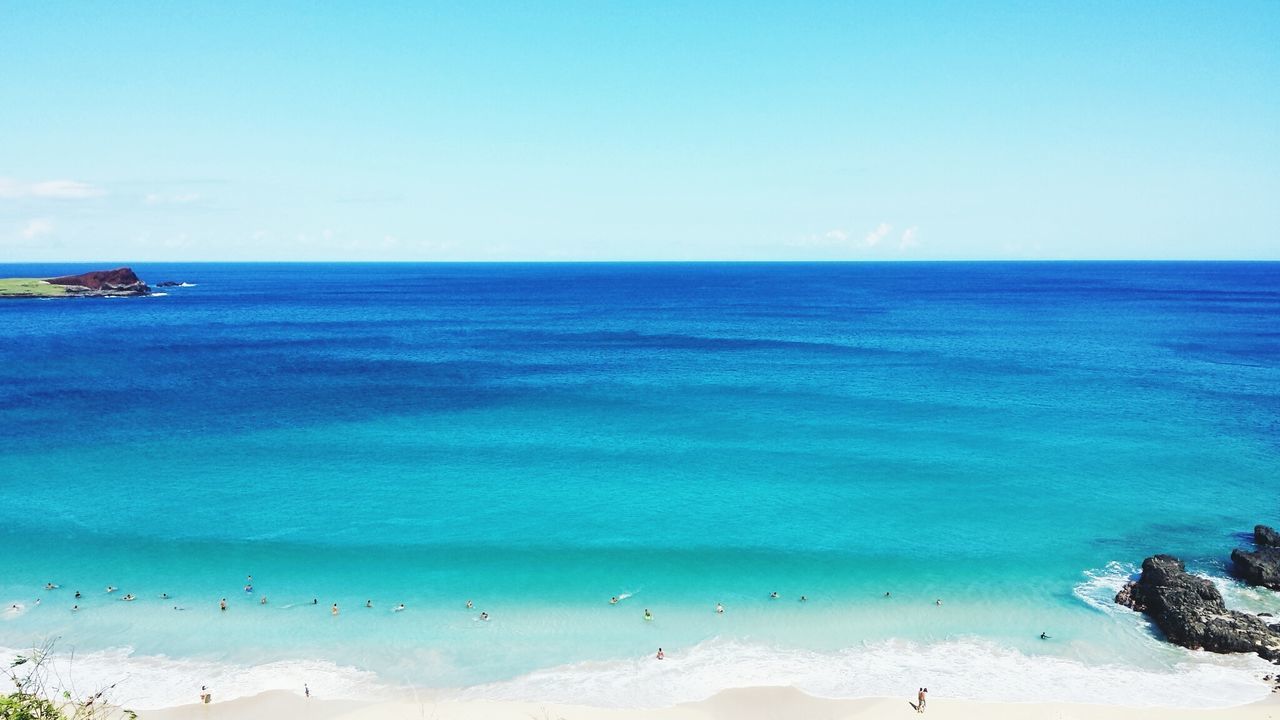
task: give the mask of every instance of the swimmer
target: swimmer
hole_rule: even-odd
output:
[[[482,621],[486,621],[486,623],[489,619],[489,614],[486,612],[482,612],[480,615],[479,619]]]
[[[649,610],[647,607],[644,611],[643,617],[645,621],[651,621],[653,618]]]
[[[890,592],[886,591],[883,597],[887,598],[891,597]]]
[[[227,605],[226,598],[222,598],[219,604],[221,612],[222,611],[226,611],[227,609]]]
[[[178,606],[173,606],[173,610],[178,611],[182,611],[186,609]]]
[[[618,604],[619,600],[620,599],[616,596],[615,596],[610,599],[610,604],[614,605]]]
[[[108,585],[106,588],[106,593],[110,594],[116,592],[118,588],[114,586]]]
[[[770,599],[778,599],[779,597],[778,593],[775,591],[770,593]]]
[[[313,597],[312,605],[317,605],[318,603],[318,599],[314,598]]]
[[[940,606],[943,604],[940,598],[935,600],[935,604],[936,606]]]
[[[724,612],[724,608],[722,604],[718,602],[715,607],[715,612],[718,614],[723,614]]]
[[[468,599],[465,604],[466,609],[473,609],[474,605],[472,600]]]
[[[800,603],[801,602],[807,602],[807,596],[803,595],[799,598]]]
[[[77,599],[81,599],[82,595],[81,595],[80,591],[77,590],[73,596]]]
[[[657,652],[656,657],[657,660],[663,660],[665,656],[662,648],[660,647]]]
[[[335,602],[331,608],[331,616],[335,616],[339,615],[339,610],[338,606]]]
[[[37,606],[41,604],[41,599],[39,598],[37,598],[34,602],[33,606]]]
[[[368,608],[373,608],[371,600],[367,600],[366,603],[365,607]]]
[[[252,593],[253,591],[253,586],[251,585],[245,585],[244,590],[244,592],[248,593]]]
[[[51,582],[47,582],[44,588],[46,590],[53,590],[58,588],[59,586]]]
[[[1051,639],[1051,636],[1049,636],[1044,632],[1042,632],[1039,636],[1041,640],[1046,640]]]
[[[404,610],[405,610],[405,605],[402,603],[395,608],[394,607],[394,612],[400,612]]]
[[[264,605],[268,604],[268,599],[265,595],[261,597],[260,601],[260,605]]]
[[[78,605],[73,605],[72,612],[78,612],[79,608]]]
[[[123,601],[131,601],[129,602],[136,600],[135,596],[131,594],[127,594],[120,599]]]
[[[162,592],[160,596],[161,599],[169,599],[170,595],[166,592]]]

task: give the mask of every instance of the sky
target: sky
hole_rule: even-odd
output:
[[[731,2],[234,2],[82,2],[0,0],[0,262],[44,261],[1201,259],[1280,259],[1280,2]]]

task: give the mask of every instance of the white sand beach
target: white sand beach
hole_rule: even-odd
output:
[[[311,720],[760,720],[828,720],[920,717],[910,703],[915,698],[879,698],[843,700],[818,699],[793,688],[760,687],[726,690],[706,700],[662,709],[609,709],[539,703],[435,700],[427,699],[371,703],[357,701],[308,699],[290,692],[274,691],[221,703],[197,704],[140,713],[142,720],[277,720],[284,717]],[[1223,709],[1179,709],[1040,703],[1033,704],[956,701],[931,696],[924,717],[963,720],[1134,720],[1141,717],[1174,720],[1280,720],[1280,693],[1261,702]]]

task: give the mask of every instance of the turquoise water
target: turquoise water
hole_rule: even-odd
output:
[[[1225,704],[1252,699],[1251,664],[1204,660],[1162,646],[1139,619],[1104,602],[1145,554],[1171,551],[1214,578],[1253,523],[1280,521],[1280,265],[1263,263],[485,265],[135,265],[146,281],[188,280],[159,298],[89,301],[11,301],[0,304],[0,601],[22,607],[0,616],[0,646],[18,648],[49,635],[113,668],[129,663],[188,663],[154,679],[135,667],[135,696],[158,705],[212,672],[227,686],[247,687],[233,669],[258,666],[254,678],[324,681],[351,693],[378,685],[465,689],[490,696],[597,700],[588,687],[653,673],[645,659],[661,645],[687,677],[679,683],[652,678],[625,693],[623,704],[657,704],[711,693],[718,678],[778,678],[829,696],[913,690],[920,674],[974,697],[1002,678],[958,671],[958,658],[1007,658],[1010,668],[1035,664],[1065,693],[1109,696],[1101,665],[1134,672],[1116,692],[1141,705],[1171,687],[1193,688],[1179,703]],[[1275,596],[1223,585],[1237,604],[1279,610]],[[0,266],[0,276],[57,274],[67,267]],[[867,669],[888,664],[900,671],[876,680]]]

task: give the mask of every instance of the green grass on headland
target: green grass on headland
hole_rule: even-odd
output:
[[[5,278],[0,280],[0,297],[56,297],[65,295],[69,292],[66,286],[50,284],[38,278]]]

